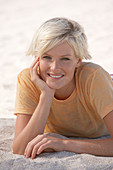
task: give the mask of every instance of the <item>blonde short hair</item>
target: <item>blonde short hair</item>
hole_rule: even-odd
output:
[[[64,18],[53,18],[43,23],[39,28],[35,35],[27,52],[27,55],[40,56],[47,52],[47,51],[51,49],[56,45],[62,41],[67,41],[70,46],[71,46],[75,53],[75,55],[77,58],[84,59],[91,59],[91,57],[88,52],[87,38],[84,32],[84,29],[76,22],[75,21]]]

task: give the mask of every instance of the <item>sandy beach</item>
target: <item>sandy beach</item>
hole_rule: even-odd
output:
[[[26,52],[34,34],[38,27],[45,21],[51,18],[56,17],[67,17],[75,20],[81,24],[84,28],[87,36],[88,37],[89,51],[92,57],[91,61],[96,63],[102,66],[106,70],[110,73],[113,73],[113,0],[97,0],[99,1],[91,0],[35,0],[9,0],[0,0],[0,137],[0,170],[15,169],[15,170],[26,169],[26,170],[35,168],[45,170],[43,169],[51,170],[56,168],[56,170],[63,169],[71,170],[78,169],[85,169],[89,170],[96,169],[102,170],[107,169],[113,169],[113,157],[98,157],[86,154],[77,154],[69,152],[63,152],[44,154],[44,153],[38,157],[34,160],[24,158],[24,156],[14,155],[12,153],[12,144],[14,133],[15,119],[17,118],[13,115],[14,109],[16,92],[17,76],[22,69],[29,67],[32,62],[34,58],[31,56],[26,56]]]

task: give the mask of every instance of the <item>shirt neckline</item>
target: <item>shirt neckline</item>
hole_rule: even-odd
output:
[[[74,97],[76,93],[76,85],[75,86],[75,88],[71,94],[67,99],[61,100],[55,98],[54,96],[53,101],[53,102],[62,103],[66,103],[72,100]],[[76,72],[75,74],[75,84],[76,84]]]

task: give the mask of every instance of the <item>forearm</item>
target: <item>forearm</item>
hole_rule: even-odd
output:
[[[53,98],[53,96],[48,94],[41,94],[40,97],[39,103],[34,112],[31,118],[26,126],[23,130],[16,138],[14,141],[13,146],[13,152],[16,153],[20,154],[24,154],[24,151],[28,143],[34,138],[38,135],[43,133],[45,128],[46,122],[47,121],[50,110],[51,105]]]
[[[69,151],[77,153],[85,153],[94,155],[99,156],[113,156],[113,138],[109,138],[107,139],[84,139],[80,140],[82,139],[78,139],[72,140],[73,139],[65,140],[64,139],[64,144],[66,152],[67,151]]]

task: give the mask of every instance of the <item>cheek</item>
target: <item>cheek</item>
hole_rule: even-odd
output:
[[[39,68],[40,68],[40,72],[44,72],[47,68],[47,63],[43,62],[40,61]]]
[[[49,67],[47,62],[41,61],[40,62],[39,66],[40,74],[41,78],[45,81],[46,81],[46,77],[47,75],[46,74]]]
[[[75,69],[76,69],[75,65],[68,65],[66,68],[68,73],[71,75],[73,75],[75,73]]]

